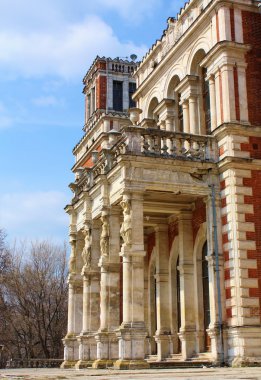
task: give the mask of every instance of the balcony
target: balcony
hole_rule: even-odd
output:
[[[136,156],[152,158],[156,158],[170,160],[189,161],[193,163],[213,163],[217,162],[218,156],[217,142],[213,136],[205,136],[189,134],[178,132],[171,132],[154,128],[144,128],[134,125],[121,127],[120,133],[116,133],[108,132],[109,138],[108,148],[102,149],[100,153],[95,152],[95,165],[91,168],[79,168],[77,171],[77,178],[75,182],[69,185],[74,194],[73,203],[77,202],[82,191],[88,191],[96,182],[96,178],[100,175],[105,175],[113,168],[117,165],[120,156]]]

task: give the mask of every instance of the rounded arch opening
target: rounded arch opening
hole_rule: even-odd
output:
[[[148,109],[148,113],[147,117],[152,119],[155,118],[154,111],[157,106],[159,103],[158,99],[155,97],[153,97],[150,102]]]
[[[192,60],[190,68],[190,75],[195,75],[200,76],[201,74],[201,68],[199,64],[206,55],[206,53],[204,49],[199,49],[194,55],[193,59]]]
[[[179,83],[180,81],[180,79],[178,75],[174,75],[171,79],[168,85],[167,92],[167,96],[169,99],[173,99],[176,100],[176,94],[175,89]]]

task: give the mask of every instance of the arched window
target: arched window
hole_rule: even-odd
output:
[[[205,124],[206,134],[210,134],[211,132],[211,115],[210,102],[209,83],[207,79],[207,70],[206,68],[202,68],[202,88],[203,106],[205,118]]]

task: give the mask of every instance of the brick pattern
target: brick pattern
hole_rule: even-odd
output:
[[[106,105],[107,89],[107,78],[104,76],[99,76],[96,80],[96,108],[99,109],[106,109]]]
[[[257,237],[260,233],[261,225],[260,204],[261,206],[261,180],[260,171],[258,179],[253,174],[250,170],[232,169],[222,174],[220,185],[221,190],[222,224],[222,237],[224,261],[224,268],[226,303],[226,313],[229,324],[240,323],[236,318],[245,318],[244,324],[249,323],[252,317],[252,322],[257,323],[256,318],[260,314],[261,296],[261,265],[260,242]],[[238,288],[238,281],[240,281],[240,288]]]
[[[244,151],[248,152],[250,153],[250,157],[256,159],[261,159],[261,137],[249,137],[249,143],[242,143],[241,146],[241,150]]]
[[[255,227],[255,231],[251,232],[247,232],[247,240],[255,240],[256,244],[256,250],[248,250],[247,255],[248,259],[257,261],[257,269],[249,269],[249,278],[257,279],[258,283],[258,288],[250,288],[249,293],[250,297],[259,297],[259,309],[258,314],[260,317],[260,323],[261,321],[261,172],[254,169],[251,173],[251,178],[244,180],[244,184],[245,183],[252,187],[252,191],[253,193],[252,197],[247,197],[245,200],[246,203],[253,205],[253,213],[246,214],[246,222],[254,223]],[[257,310],[255,313],[257,314]]]
[[[195,208],[193,211],[192,215],[192,219],[193,239],[193,243],[195,243],[195,240],[199,229],[202,223],[206,222],[206,205],[202,199],[203,198],[198,198],[195,203]]]
[[[246,60],[247,66],[246,73],[247,89],[248,103],[249,119],[252,125],[261,125],[261,111],[260,113],[261,105],[261,58],[260,60],[261,52],[261,13],[254,13],[246,11],[242,11],[243,35],[244,43],[250,44],[252,48],[246,55]]]
[[[169,244],[169,253],[170,253],[173,242],[176,236],[178,236],[179,233],[178,228],[178,222],[176,221],[177,222],[173,222],[169,224],[168,232]]]

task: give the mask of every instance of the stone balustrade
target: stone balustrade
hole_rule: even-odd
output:
[[[120,148],[121,153],[156,157],[202,161],[208,161],[215,162],[217,158],[217,145],[214,137],[208,136],[196,135],[178,132],[171,132],[153,128],[149,129],[133,126],[123,128],[123,135],[124,139],[118,142],[118,146],[114,147],[115,151]]]
[[[13,359],[7,361],[6,368],[59,368],[63,361],[63,359]]]
[[[73,200],[76,202],[80,193],[92,187],[95,182],[95,178],[102,174],[106,174],[115,166],[120,155],[130,155],[150,157],[157,157],[165,159],[169,159],[184,160],[200,162],[216,162],[218,152],[216,140],[213,136],[199,135],[190,134],[178,132],[173,132],[152,128],[144,128],[132,125],[127,127],[123,127],[116,137],[113,145],[108,149],[102,149],[93,168],[85,168],[80,171],[78,180],[70,186],[75,195]]]

